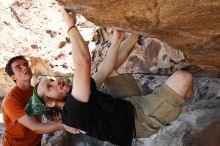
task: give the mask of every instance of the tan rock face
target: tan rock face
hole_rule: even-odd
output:
[[[83,0],[59,0],[67,7],[77,12],[82,14],[91,21],[98,25],[107,26],[115,26],[124,29],[137,32],[143,35],[156,37],[161,40],[166,42],[171,46],[177,49],[181,49],[184,53],[186,63],[195,64],[201,69],[216,75],[219,76],[220,64],[219,66],[220,58],[220,0],[202,0],[204,1],[188,0],[181,1],[171,0],[166,1],[158,0],[151,0],[147,1],[141,0],[104,0],[100,1],[90,0],[91,1]]]

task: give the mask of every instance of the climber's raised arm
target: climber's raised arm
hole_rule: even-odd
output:
[[[75,13],[69,13],[63,8],[61,8],[64,20],[66,23],[69,29],[68,30],[68,35],[69,35],[72,46],[72,50],[73,62],[75,68],[75,72],[74,76],[73,85],[71,94],[78,100],[82,102],[86,102],[89,100],[90,90],[90,71],[91,66],[90,55],[88,47],[85,42],[78,30],[76,26],[75,27],[76,22],[76,18]]]
[[[110,48],[109,48],[106,56],[102,63],[98,66],[98,71],[92,76],[96,83],[96,87],[99,88],[103,82],[109,75],[111,73],[115,66],[116,61],[118,56],[119,48],[121,43],[124,39],[124,32],[118,31],[119,30],[114,30],[113,32],[113,36],[111,41],[111,45]]]

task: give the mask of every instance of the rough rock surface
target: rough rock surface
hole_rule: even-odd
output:
[[[91,21],[98,25],[107,26],[113,26],[132,31],[135,31],[146,36],[152,36],[166,42],[171,46],[175,48],[180,49],[184,52],[185,59],[184,62],[195,65],[202,70],[209,71],[205,74],[212,74],[209,72],[215,72],[219,77],[220,73],[220,68],[219,64],[220,60],[220,0],[204,0],[200,1],[196,0],[170,0],[166,1],[160,0],[105,0],[100,1],[90,0],[58,0],[74,11],[82,14]]]
[[[107,1],[78,1],[70,0],[64,2],[71,3],[69,7],[86,16],[97,24],[115,26],[134,32],[142,34],[129,57],[119,70],[122,73],[132,73],[137,80],[142,90],[143,95],[151,93],[156,86],[161,83],[171,74],[175,71],[181,69],[185,69],[191,72],[196,76],[212,76],[219,77],[219,11],[219,1],[186,1],[182,2],[166,1],[167,2],[158,1],[157,9],[154,9],[154,1],[127,1],[126,5],[122,5],[125,1],[115,1],[111,0]],[[42,1],[16,0],[8,0],[6,1],[0,1],[0,8],[1,12],[0,23],[0,96],[3,97],[14,85],[13,81],[4,73],[4,67],[7,60],[14,55],[25,55],[29,60],[34,75],[32,81],[34,86],[39,77],[51,77],[68,76],[75,71],[72,65],[71,47],[69,40],[66,36],[66,27],[63,21],[56,2],[51,0],[46,3]],[[197,146],[204,145],[214,146],[218,144],[220,115],[219,114],[219,90],[220,82],[219,78],[209,78],[199,77],[195,79],[194,88],[194,95],[191,101],[187,102],[179,119],[167,127],[162,129],[159,133],[149,138],[134,140],[133,146],[147,145],[152,146],[156,145],[161,146],[179,145],[184,146],[193,145]],[[99,28],[79,15],[77,15],[79,21],[77,25],[91,49],[93,74],[97,69],[98,64],[103,60],[110,45],[111,35],[110,29]],[[78,135],[74,137],[64,133],[66,137],[61,137],[62,131],[44,136],[43,145],[47,146],[52,145],[68,145],[64,142],[75,145],[110,145],[110,143],[97,141],[86,136]],[[3,132],[3,127],[1,122],[0,137]],[[160,16],[157,24],[156,16]],[[92,11],[95,14],[87,14]],[[158,38],[169,43],[162,42]],[[151,74],[161,75],[163,76],[155,76]],[[206,10],[200,13],[203,8]],[[200,21],[202,25],[197,25]],[[127,37],[131,34],[127,33]],[[207,14],[210,14],[208,19]],[[209,139],[206,139],[208,134]]]

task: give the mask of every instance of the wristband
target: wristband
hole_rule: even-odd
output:
[[[73,25],[72,26],[68,28],[67,33],[69,33],[69,31],[73,28],[77,26]]]
[[[75,31],[77,30],[77,27],[74,25],[70,27],[67,32],[69,36]]]

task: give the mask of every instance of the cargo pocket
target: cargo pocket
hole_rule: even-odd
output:
[[[172,104],[167,101],[165,101],[163,102],[157,106],[154,110],[151,110],[153,111],[149,113],[149,117],[155,118],[160,122],[165,125],[166,125],[171,122],[175,120],[176,120],[179,115],[181,111],[179,107],[177,106],[172,105]]]

